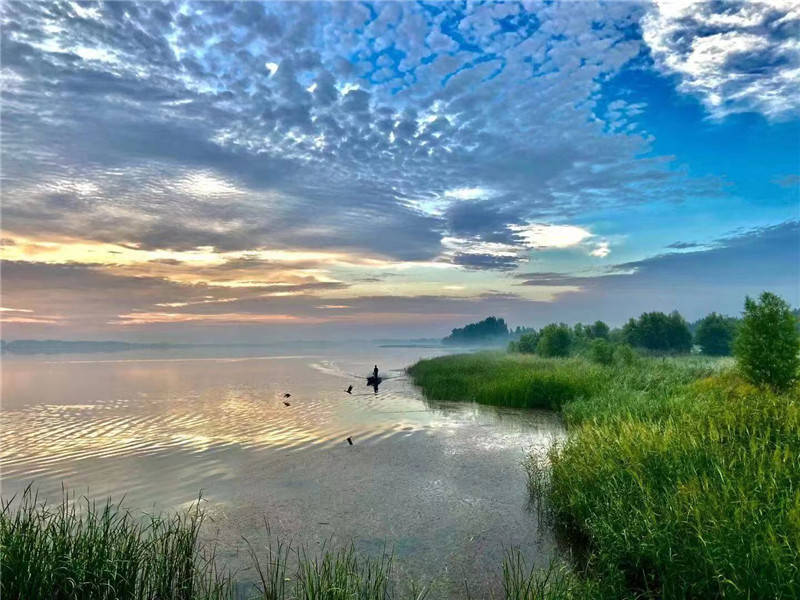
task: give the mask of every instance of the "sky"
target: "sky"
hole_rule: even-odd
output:
[[[505,2],[501,3],[5,2],[0,7],[2,80],[2,339],[36,338],[200,342],[441,337],[454,327],[495,314],[515,326],[603,319],[615,326],[644,311],[677,309],[690,321],[713,311],[739,315],[745,296],[769,290],[800,306],[800,4],[775,0],[768,3]]]

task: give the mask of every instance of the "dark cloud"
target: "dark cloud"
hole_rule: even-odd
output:
[[[703,245],[693,242],[689,242],[677,241],[666,246],[667,248],[674,249],[685,249],[701,247]]]
[[[465,253],[456,253],[452,259],[452,263],[470,269],[495,270],[502,271],[515,269],[521,260],[517,257],[501,256],[489,254]]]

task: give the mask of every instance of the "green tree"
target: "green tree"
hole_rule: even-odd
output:
[[[540,332],[537,347],[538,354],[545,357],[565,357],[569,355],[572,339],[572,332],[568,325],[563,324],[550,324],[544,327]]]
[[[717,356],[722,356],[731,354],[732,343],[736,330],[736,320],[713,312],[700,321],[695,332],[695,343],[701,347],[703,354]]]
[[[670,316],[660,312],[643,313],[638,319],[630,319],[623,329],[623,339],[628,344],[658,351],[687,352],[691,349],[692,335],[684,319],[676,310]]]
[[[496,342],[508,338],[508,329],[504,319],[491,316],[479,322],[470,324],[462,328],[453,329],[450,335],[442,340],[444,343],[453,344],[474,344]]]
[[[800,365],[800,336],[797,329],[797,320],[786,302],[775,294],[764,292],[757,301],[747,297],[745,301],[745,312],[734,343],[734,352],[741,370],[750,381],[759,385],[765,384],[779,390],[788,389],[796,379]]]
[[[590,337],[597,339],[608,339],[610,331],[608,325],[604,322],[599,320],[587,328],[590,330]]]
[[[590,359],[598,364],[609,365],[614,362],[614,346],[606,340],[601,338],[593,339],[589,348]]]
[[[517,344],[517,350],[522,353],[535,353],[539,339],[539,335],[534,331],[529,331],[529,332],[522,334]]]

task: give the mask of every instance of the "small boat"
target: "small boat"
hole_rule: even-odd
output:
[[[367,379],[367,385],[373,386],[378,385],[382,382],[382,378],[379,376],[368,376]]]

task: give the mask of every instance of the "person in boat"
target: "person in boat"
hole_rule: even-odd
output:
[[[377,366],[378,365],[375,365],[373,371],[373,376],[377,381],[379,374],[379,370]]]

